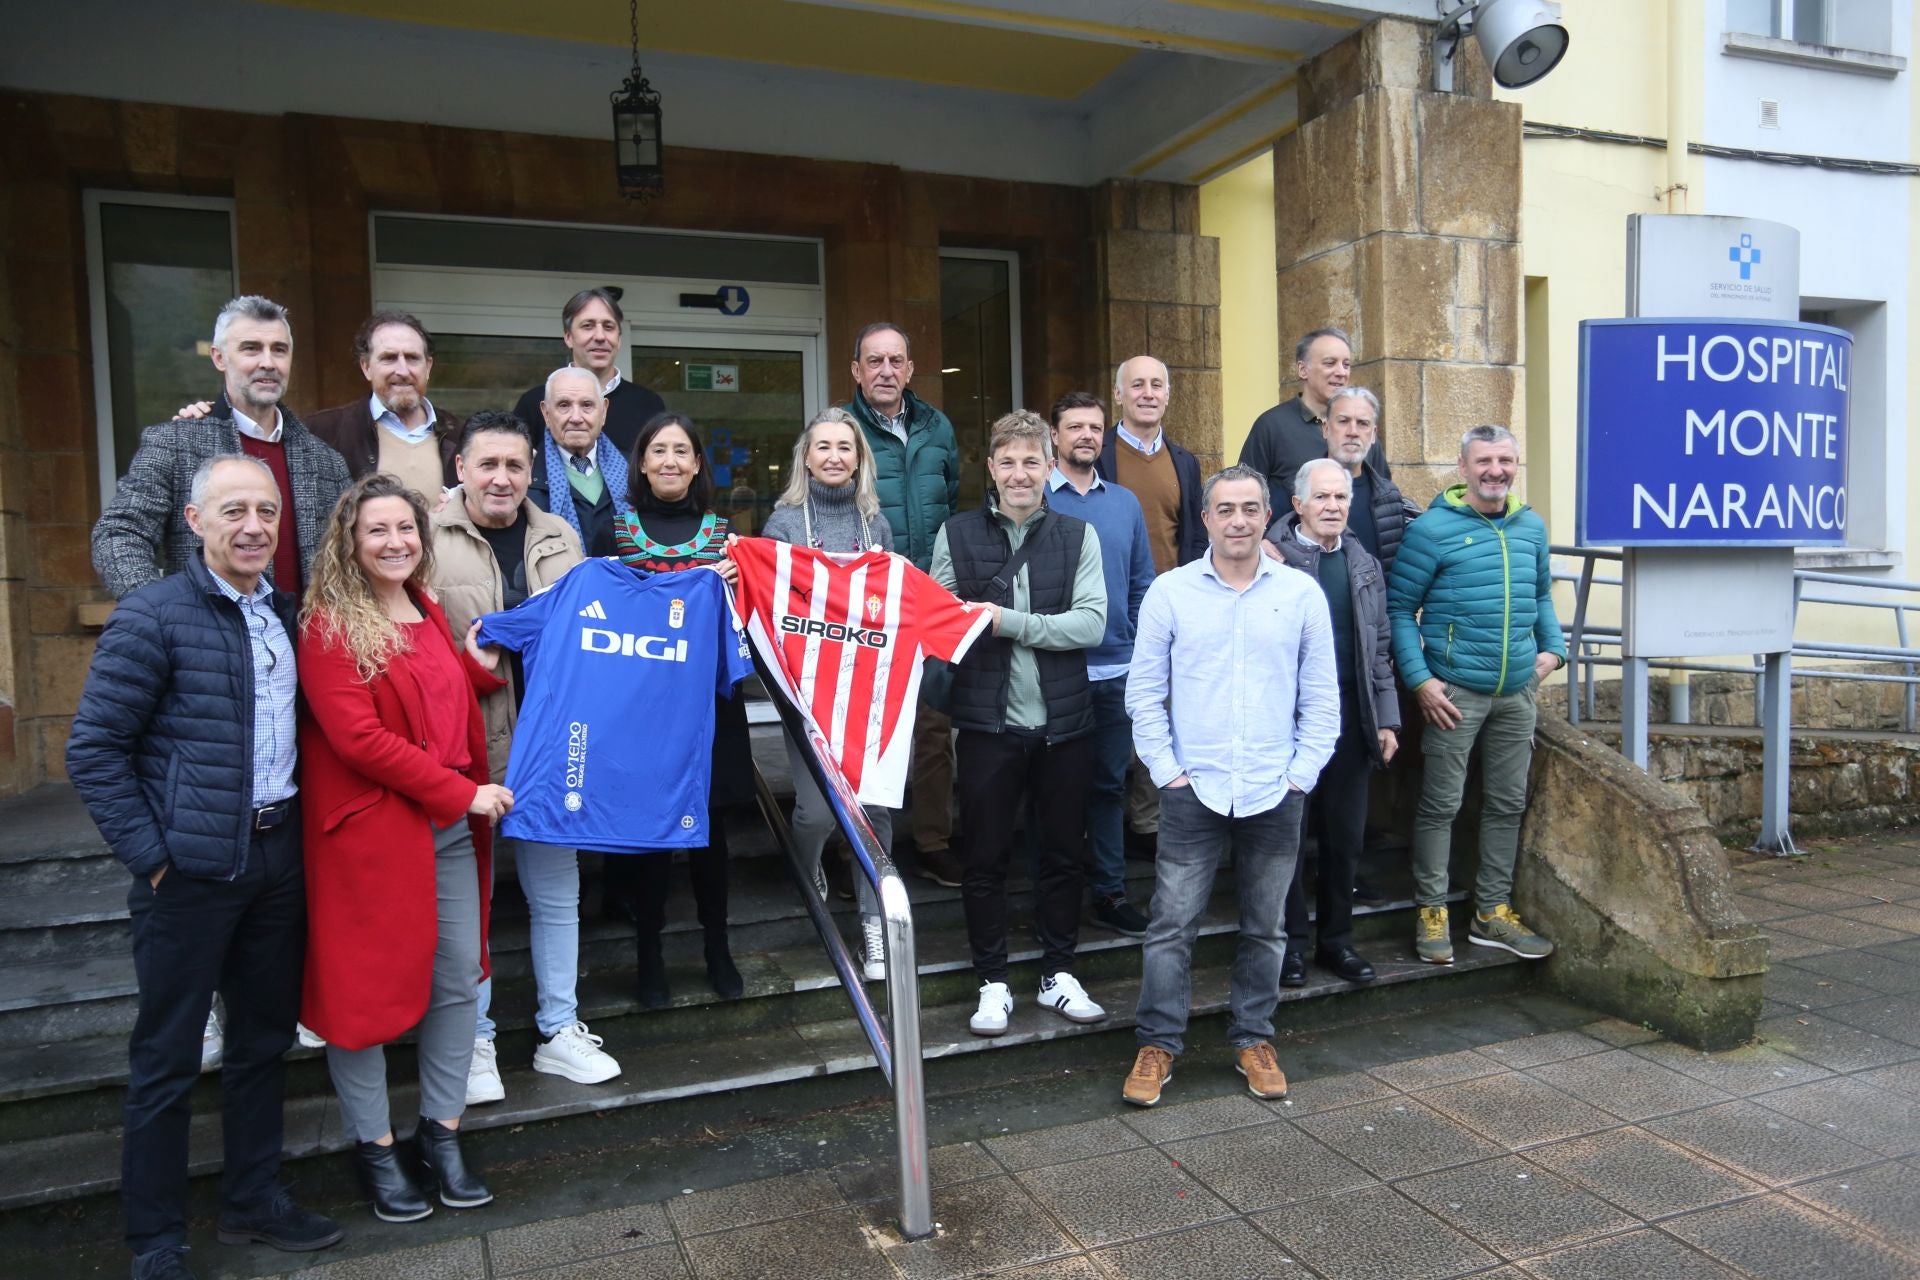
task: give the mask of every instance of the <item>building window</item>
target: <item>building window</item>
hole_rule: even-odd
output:
[[[992,422],[1022,404],[1019,257],[1017,252],[969,249],[941,249],[942,381],[944,410],[954,426],[962,455],[961,508],[978,505],[984,498],[987,443]]]
[[[220,390],[208,359],[213,321],[221,306],[237,293],[232,201],[88,190],[84,199],[86,225],[100,477],[104,501],[130,463],[144,426],[169,420],[181,405],[210,396]]]
[[[1796,44],[1886,54],[1893,52],[1892,6],[1887,0],[1751,0],[1727,0],[1727,32],[1791,41]]]

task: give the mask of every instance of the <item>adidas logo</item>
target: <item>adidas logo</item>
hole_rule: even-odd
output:
[[[606,620],[608,615],[601,603],[596,599],[577,613],[579,617]]]

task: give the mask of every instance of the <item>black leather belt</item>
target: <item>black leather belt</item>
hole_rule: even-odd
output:
[[[256,832],[271,830],[283,824],[292,814],[294,800],[290,798],[274,804],[255,809],[252,818],[252,830]]]

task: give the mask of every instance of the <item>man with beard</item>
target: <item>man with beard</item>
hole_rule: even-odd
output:
[[[264,462],[292,510],[280,520],[281,534],[268,576],[275,587],[299,598],[308,564],[321,545],[331,508],[351,481],[346,461],[281,405],[291,364],[292,340],[286,309],[265,297],[247,294],[228,301],[215,320],[210,355],[225,384],[222,394],[197,421],[180,418],[144,429],[139,449],[94,528],[91,541],[93,566],[116,600],[161,577],[184,569],[198,553],[201,541],[184,516],[192,477],[205,459],[222,454],[245,454]]]
[[[1139,500],[1123,486],[1106,484],[1094,469],[1103,445],[1106,412],[1098,398],[1086,392],[1069,392],[1054,403],[1051,414],[1054,467],[1048,481],[1048,502],[1055,511],[1085,520],[1099,537],[1108,605],[1105,636],[1087,652],[1087,672],[1094,701],[1093,773],[1086,814],[1093,921],[1104,928],[1136,937],[1145,933],[1147,919],[1126,899],[1124,821],[1128,793],[1127,776],[1132,759],[1132,729],[1125,707],[1126,678],[1140,603],[1156,575]]]
[[[311,432],[340,451],[355,479],[377,471],[395,475],[434,502],[442,489],[457,484],[454,463],[462,433],[461,418],[438,413],[426,394],[433,366],[433,339],[418,319],[404,312],[386,311],[369,316],[354,337],[354,353],[371,393],[367,398],[312,414],[307,424]]]

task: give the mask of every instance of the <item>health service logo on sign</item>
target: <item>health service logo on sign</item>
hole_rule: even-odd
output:
[[[1576,534],[1582,546],[1835,546],[1846,542],[1849,390],[1852,373],[1852,335],[1833,327],[1787,321],[1609,319],[1582,321]]]
[[[1762,261],[1762,251],[1753,245],[1753,238],[1751,234],[1741,234],[1739,244],[1728,247],[1728,259],[1737,265],[1741,281],[1751,280],[1754,267]]]

